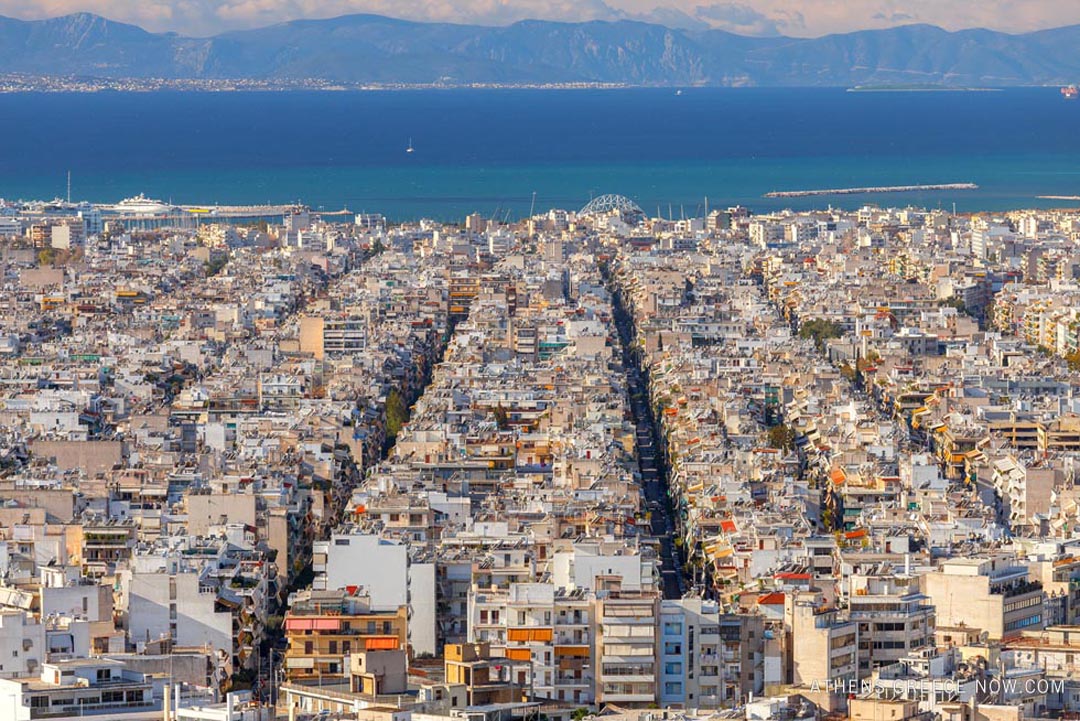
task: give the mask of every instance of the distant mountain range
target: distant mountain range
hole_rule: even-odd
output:
[[[1080,81],[1080,25],[1016,35],[984,30],[949,32],[933,26],[913,25],[806,39],[783,37],[745,37],[717,30],[678,29],[635,21],[569,23],[525,21],[502,27],[411,22],[372,15],[352,15],[324,20],[301,20],[201,39],[150,31],[81,12],[36,22],[0,17],[0,72],[60,76],[289,80],[311,78],[347,83],[546,84],[586,82],[670,86],[824,86],[891,85],[1002,86],[1060,84]]]

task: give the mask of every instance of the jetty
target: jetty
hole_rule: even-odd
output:
[[[935,184],[863,187],[807,190],[781,191],[774,191],[766,193],[763,197],[768,198],[782,198],[835,195],[870,194],[927,191],[958,190],[974,190],[979,188],[975,183],[950,183],[948,184]]]

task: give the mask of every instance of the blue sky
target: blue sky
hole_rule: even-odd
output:
[[[226,30],[248,28],[299,18],[322,18],[356,12],[371,12],[412,19],[491,24],[504,24],[527,18],[576,20],[632,18],[656,21],[679,27],[714,27],[744,34],[810,36],[918,22],[938,25],[951,30],[980,27],[1019,32],[1080,23],[1080,0],[740,0],[733,2],[705,0],[0,0],[0,14],[24,18],[50,17],[76,11],[94,12],[118,20],[136,23],[151,30],[206,35]]]

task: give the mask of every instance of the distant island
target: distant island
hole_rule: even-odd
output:
[[[6,82],[6,91],[118,89],[105,81],[127,81],[123,89],[141,90],[206,88],[215,90],[312,88],[325,90],[419,87],[810,87],[850,88],[865,91],[981,90],[992,87],[1068,85],[1080,78],[1080,26],[1020,34],[981,30],[950,32],[929,25],[911,25],[810,38],[741,36],[718,30],[689,30],[630,20],[569,23],[529,20],[503,26],[411,22],[377,15],[357,14],[322,20],[301,20],[203,38],[152,32],[85,12],[31,22],[0,16],[0,75],[47,79],[41,83]],[[75,79],[70,88],[54,79]]]

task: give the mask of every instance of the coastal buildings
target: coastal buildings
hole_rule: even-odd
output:
[[[332,222],[311,211],[259,228],[130,230],[118,224],[72,237],[81,257],[39,254],[42,217],[16,217],[19,236],[5,240],[0,445],[0,674],[16,700],[36,694],[48,666],[99,662],[143,694],[131,708],[159,710],[166,700],[160,659],[183,659],[182,706],[241,692],[286,712],[450,716],[452,707],[484,719],[536,713],[567,720],[581,708],[619,714],[652,708],[765,716],[795,707],[848,715],[975,718],[973,708],[1010,706],[1016,719],[1080,711],[1069,685],[1072,624],[1080,617],[1077,472],[1080,444],[1071,304],[1077,220],[1067,213],[1017,213],[991,218],[883,208],[755,215],[733,208],[707,223],[642,219],[616,207],[598,214],[555,211],[515,225],[474,217],[466,227],[442,223]]]

